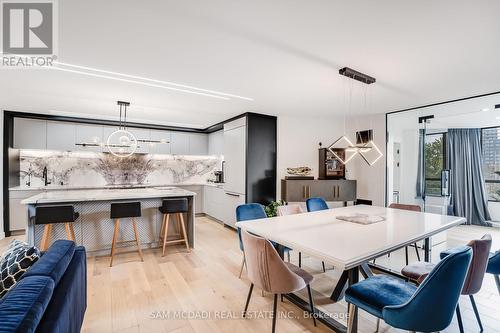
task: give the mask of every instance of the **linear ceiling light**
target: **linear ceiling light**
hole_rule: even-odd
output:
[[[235,98],[244,100],[253,101],[253,99],[251,98],[217,91],[200,88],[193,86],[186,85],[173,82],[167,81],[158,80],[140,76],[133,75],[112,71],[105,70],[101,69],[78,65],[66,63],[56,61],[54,63],[60,66],[68,67],[86,70],[94,72],[102,73],[124,77],[139,80],[153,82],[161,85],[162,88],[178,91],[197,94],[213,97],[216,96],[220,98],[221,96],[224,97]],[[143,82],[133,81],[135,83],[139,83],[143,84]],[[61,68],[59,67],[51,67],[54,69]],[[76,73],[81,73],[78,71],[73,71]],[[105,77],[115,79],[114,77],[109,77]],[[88,73],[87,71],[82,73]],[[169,86],[175,86],[173,87],[167,87]],[[178,86],[179,88],[173,88]],[[180,88],[184,88],[186,89],[178,89]]]
[[[225,100],[229,100],[229,97],[222,96],[199,92],[183,89],[172,87],[165,86],[157,84],[150,83],[127,79],[98,74],[81,71],[57,67],[46,67],[51,69],[56,70],[79,74],[96,77],[114,80],[131,83],[139,84],[152,87],[160,88],[187,93],[205,96]]]

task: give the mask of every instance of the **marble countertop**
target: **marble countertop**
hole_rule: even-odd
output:
[[[138,199],[163,198],[185,196],[195,196],[196,193],[179,188],[170,186],[156,186],[158,187],[144,188],[133,188],[111,189],[90,189],[86,190],[82,189],[78,190],[48,191],[30,197],[21,201],[22,204],[36,204],[61,203],[95,201],[121,200]]]
[[[24,186],[20,186],[10,187],[8,191],[58,191],[79,190],[102,189],[135,189],[154,188],[158,187],[179,186],[202,186],[223,187],[224,183],[214,183],[209,182],[205,183],[188,183],[168,184],[150,185],[152,184],[134,185],[112,185],[98,186],[94,185],[84,186],[59,185],[37,186],[30,187]]]

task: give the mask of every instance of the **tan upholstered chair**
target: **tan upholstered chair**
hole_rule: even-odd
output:
[[[277,206],[277,212],[278,216],[282,216],[291,215],[297,214],[304,213],[304,211],[299,204],[291,204],[287,205]]]
[[[288,205],[278,206],[277,210],[278,216],[282,216],[298,214],[304,213],[304,211],[299,204],[290,204]],[[302,257],[302,255],[300,251],[299,253],[299,267],[301,267]],[[323,272],[326,272],[326,269],[325,264],[322,260],[322,264]],[[289,255],[290,256],[289,251],[288,254],[288,261],[290,261]]]
[[[313,276],[300,268],[288,262],[284,262],[269,240],[249,234],[247,231],[242,230],[241,234],[244,247],[248,276],[251,283],[243,315],[245,318],[254,285],[266,292],[274,294],[272,333],[275,332],[276,322],[277,299],[278,295],[292,293],[307,287],[311,312],[313,313],[314,326],[316,322],[314,314],[314,308],[310,284],[313,280]]]
[[[409,204],[405,204],[393,203],[389,205],[389,208],[404,210],[419,212],[421,212],[421,207],[417,205]],[[414,248],[417,256],[417,260],[420,261],[420,256],[418,248],[416,243],[411,244]],[[409,263],[408,247],[406,245],[405,250],[406,265],[410,264]]]

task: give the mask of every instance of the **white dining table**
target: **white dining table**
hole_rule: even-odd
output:
[[[356,205],[313,212],[238,222],[236,226],[251,233],[255,234],[279,244],[278,249],[282,253],[284,247],[308,254],[330,264],[344,272],[332,295],[332,300],[337,301],[342,298],[344,285],[351,285],[359,281],[359,271],[366,277],[372,275],[368,263],[372,260],[419,241],[423,241],[424,247],[424,259],[430,262],[430,245],[429,238],[465,222],[465,218],[459,217],[365,205]],[[382,221],[369,224],[363,224],[337,219],[338,216],[352,216],[362,214],[372,217],[382,217]],[[346,326],[327,315],[318,318],[336,332],[346,332]],[[303,308],[307,309],[307,304],[296,295],[287,295],[290,300]],[[355,324],[357,328],[357,319]]]

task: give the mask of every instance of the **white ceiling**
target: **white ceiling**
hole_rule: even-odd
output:
[[[353,112],[382,113],[408,107],[500,90],[500,19],[500,1],[458,1],[454,0],[390,1],[216,0],[206,1],[150,0],[146,1],[128,0],[59,0],[59,61],[84,66],[192,86],[247,97],[253,100],[234,98],[224,100],[144,85],[54,70],[0,70],[0,105],[3,109],[109,118],[117,118],[116,99],[129,100],[132,104],[128,118],[138,121],[205,127],[246,111],[252,111],[277,115],[342,115],[347,108],[346,97],[349,85],[338,73],[339,68],[347,66],[377,77],[377,82],[368,88],[369,108],[363,107],[364,86],[353,85]]]
[[[423,125],[418,123],[418,118],[424,116],[435,116],[425,125],[428,130],[442,131],[451,128],[483,128],[487,127],[500,126],[500,108],[495,108],[496,105],[500,105],[500,93],[492,95],[429,107],[421,108],[407,112],[392,113],[388,118],[388,131],[396,135],[406,131],[414,132],[418,137],[418,131]]]

